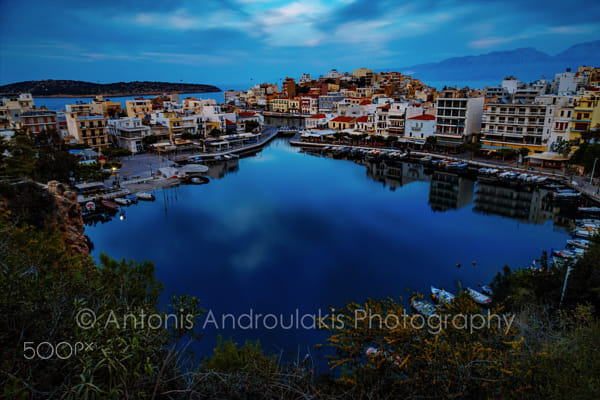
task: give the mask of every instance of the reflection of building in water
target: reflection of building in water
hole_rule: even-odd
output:
[[[239,170],[239,164],[238,159],[235,159],[227,161],[219,162],[215,164],[211,165],[207,174],[211,178],[220,179],[224,177],[228,174]]]
[[[450,209],[457,209],[471,203],[473,198],[474,184],[473,180],[452,173],[435,171],[432,176],[430,188],[429,203],[433,211],[444,211]]]
[[[367,172],[367,176],[374,181],[381,182],[392,190],[415,181],[430,181],[430,176],[425,174],[423,165],[419,164],[415,164],[398,162],[366,162]]]
[[[479,181],[475,203],[475,211],[500,215],[534,223],[542,223],[547,220],[553,220],[555,215],[552,198],[552,192],[544,189],[528,187],[515,187],[499,186]]]

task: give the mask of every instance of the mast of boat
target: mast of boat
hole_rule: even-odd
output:
[[[563,287],[562,291],[561,298],[559,305],[559,308],[561,308],[565,293],[567,285],[568,278],[572,268],[569,264],[566,273]]]

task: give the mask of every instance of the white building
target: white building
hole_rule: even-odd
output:
[[[126,117],[128,118],[113,119],[107,120],[107,131],[112,140],[121,148],[127,149],[133,153],[136,153],[143,150],[142,142],[142,138],[151,134],[150,127],[143,125],[141,119],[138,117]]]
[[[438,97],[436,104],[436,135],[441,142],[445,142],[450,145],[454,145],[470,141],[472,136],[480,132],[483,111],[484,97],[469,98],[471,97],[451,97],[447,94],[446,97]]]
[[[435,136],[436,124],[436,117],[432,115],[428,114],[418,115],[407,118],[406,122],[405,133],[405,137],[410,138],[416,138],[425,139],[431,136]]]

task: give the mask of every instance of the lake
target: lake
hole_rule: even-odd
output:
[[[240,159],[238,165],[221,167],[207,185],[191,185],[156,191],[156,202],[142,202],[124,209],[125,218],[86,227],[86,233],[95,246],[92,255],[97,259],[101,251],[117,259],[153,260],[157,277],[166,287],[165,294],[188,293],[201,299],[202,307],[213,312],[216,317],[229,313],[239,316],[248,312],[289,316],[295,312],[316,314],[320,308],[325,314],[329,306],[338,307],[349,301],[363,301],[367,298],[409,297],[413,290],[428,293],[430,285],[457,291],[458,285],[471,286],[488,283],[505,264],[512,267],[527,266],[545,250],[564,247],[569,232],[553,223],[553,212],[547,203],[548,193],[497,187],[452,174],[427,171],[419,164],[403,164],[394,167],[339,160],[308,153],[289,145],[287,139],[277,138],[254,157]],[[211,352],[217,333],[237,340],[258,339],[268,351],[303,354],[313,344],[324,341],[326,334],[309,329],[232,329],[231,323],[226,329],[208,328],[199,346],[201,352]],[[502,200],[518,198],[515,204]]]

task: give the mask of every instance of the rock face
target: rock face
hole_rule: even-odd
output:
[[[81,208],[77,200],[77,196],[74,192],[67,190],[64,185],[56,181],[50,181],[48,184],[48,192],[53,195],[57,206],[55,221],[55,225],[57,230],[64,233],[66,244],[72,248],[77,252],[82,254],[89,255],[89,248],[87,239],[84,233],[85,229],[83,221]]]

